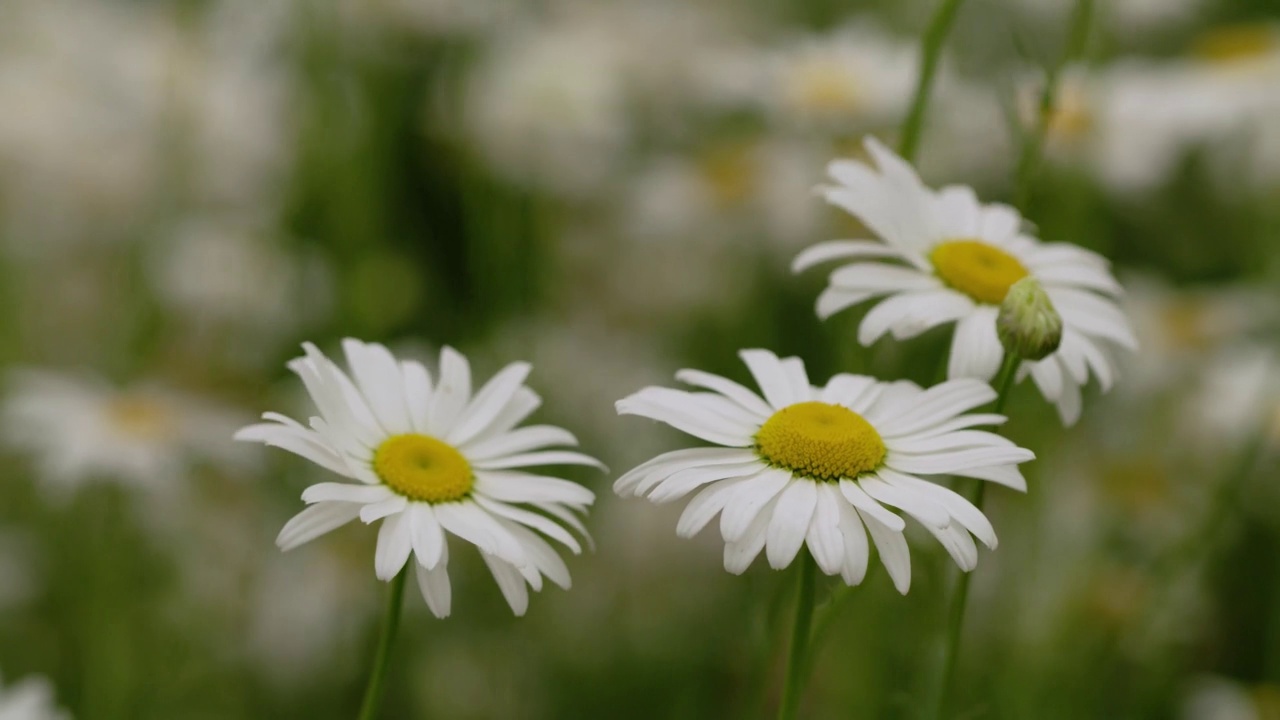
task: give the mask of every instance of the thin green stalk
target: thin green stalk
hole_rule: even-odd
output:
[[[1048,70],[1039,101],[1038,112],[1034,128],[1024,139],[1016,168],[1015,189],[1015,206],[1024,210],[1032,192],[1033,178],[1039,167],[1055,107],[1062,71],[1073,62],[1083,56],[1088,38],[1095,0],[1078,0],[1073,14],[1066,46],[1059,62]]]
[[[389,590],[387,612],[383,619],[380,635],[373,666],[359,714],[359,720],[372,720],[376,718],[381,705],[384,681],[395,636],[398,628],[405,586],[410,564],[406,564],[392,581]]]
[[[960,572],[947,614],[947,633],[942,651],[941,668],[933,695],[934,699],[932,717],[941,719],[951,694],[961,644],[962,634],[972,572]],[[1012,353],[1006,353],[1001,370],[995,383],[998,393],[993,412],[1002,413],[1013,386],[1013,380],[1021,360]],[[986,481],[978,481],[976,490],[969,500],[981,511],[984,500]]]
[[[918,150],[933,84],[941,57],[942,49],[953,25],[963,0],[942,0],[923,37],[920,58],[920,71],[911,105],[902,127],[898,153],[909,162],[913,161]]]
[[[816,563],[807,550],[802,550],[797,559],[801,566],[798,573],[799,583],[797,595],[795,620],[786,671],[784,687],[778,715],[779,720],[794,720],[798,709],[807,665],[807,653],[811,636],[810,631],[814,608]]]

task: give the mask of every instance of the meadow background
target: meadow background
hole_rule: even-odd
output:
[[[324,471],[288,454],[230,440],[264,409],[308,415],[302,386],[283,366],[308,339],[331,351],[348,335],[429,360],[446,343],[467,352],[481,377],[518,358],[532,362],[544,420],[571,429],[612,471],[573,474],[599,495],[589,522],[597,549],[569,561],[575,588],[534,595],[527,618],[514,618],[474,552],[458,554],[453,617],[439,622],[411,591],[389,678],[385,718],[766,718],[777,700],[792,583],[760,562],[741,579],[724,573],[713,531],[690,543],[674,537],[677,508],[615,498],[611,479],[657,451],[695,443],[648,421],[614,416],[614,400],[690,366],[746,380],[735,351],[750,346],[803,356],[816,382],[844,370],[932,382],[950,331],[861,348],[853,332],[865,306],[820,323],[811,310],[824,274],[791,275],[788,263],[803,246],[859,231],[812,193],[832,157],[856,155],[866,132],[894,142],[915,80],[919,39],[935,2],[588,0],[6,0],[0,6],[0,454],[0,672],[5,686],[40,675],[76,719],[352,718],[365,682],[385,587],[372,575],[373,530],[356,524],[283,556],[272,539]],[[1142,344],[1112,392],[1087,391],[1083,421],[1067,430],[1029,384],[1012,396],[1009,434],[1040,457],[1024,468],[1031,491],[987,493],[1001,548],[982,555],[974,581],[960,675],[963,718],[1157,718],[1277,720],[1280,710],[1280,10],[1272,0],[1098,0],[1082,60],[1064,69],[1041,160],[1020,163],[1045,70],[1059,63],[1073,1],[969,0],[948,43],[919,158],[927,182],[972,184],[986,200],[1017,201],[1044,240],[1078,243],[1112,259]],[[805,717],[916,718],[938,648],[951,563],[937,543],[912,540],[913,589],[899,597],[876,561],[866,583],[827,613],[803,712]]]

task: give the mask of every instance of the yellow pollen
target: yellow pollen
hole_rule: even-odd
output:
[[[105,411],[113,425],[124,434],[138,439],[158,439],[166,436],[171,426],[171,417],[166,408],[153,400],[139,396],[124,395],[111,399]]]
[[[413,500],[431,503],[441,503],[459,500],[468,495],[475,482],[470,466],[464,457],[453,447],[437,439],[419,434],[403,434],[390,437],[376,449],[373,460],[373,469],[382,482],[399,494]]]
[[[840,62],[827,58],[815,58],[804,63],[795,70],[788,87],[788,101],[798,110],[824,117],[833,117],[855,113],[861,103],[861,94],[854,78]]]
[[[842,406],[813,401],[795,404],[778,411],[763,424],[756,436],[756,448],[761,457],[770,464],[816,480],[833,481],[842,478],[854,478],[878,467],[886,455],[886,448],[877,430],[860,415]]]
[[[758,173],[756,147],[748,142],[730,142],[716,146],[707,151],[700,160],[699,169],[714,202],[720,208],[730,208],[747,201],[754,192]]]
[[[1208,32],[1196,40],[1192,46],[1192,54],[1206,61],[1221,65],[1229,65],[1256,60],[1280,49],[1280,41],[1276,32],[1272,27],[1264,25],[1238,25],[1219,28]]]
[[[978,240],[960,239],[941,243],[930,252],[930,259],[938,276],[949,286],[969,296],[977,302],[995,305],[1002,303],[1010,287],[1019,280],[1028,275],[1026,268],[1015,258],[1002,250]]]

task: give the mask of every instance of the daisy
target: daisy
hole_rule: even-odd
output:
[[[972,378],[949,381],[926,390],[908,381],[885,383],[866,376],[838,374],[823,387],[811,386],[800,358],[779,358],[765,349],[740,352],[764,396],[725,378],[695,370],[680,370],[675,376],[700,392],[648,387],[616,403],[619,413],[645,416],[722,447],[676,450],[656,457],[620,477],[613,488],[620,495],[644,496],[660,504],[698,491],[678,521],[677,534],[691,538],[719,514],[726,570],[739,575],[764,550],[771,568],[786,568],[805,544],[825,574],[840,574],[849,586],[863,581],[869,560],[868,533],[899,592],[907,593],[910,583],[910,564],[903,519],[888,508],[904,511],[932,533],[965,572],[976,567],[978,553],[973,536],[992,549],[997,542],[993,528],[982,512],[960,495],[923,477],[950,474],[992,481],[1025,492],[1026,484],[1015,464],[1033,459],[1034,454],[995,434],[970,428],[1004,422],[999,414],[963,414],[996,398],[994,390]]]
[[[53,690],[48,680],[42,677],[31,676],[7,688],[0,688],[0,720],[69,720],[70,716],[56,707]]]
[[[516,616],[525,614],[529,588],[541,590],[543,575],[566,590],[570,585],[569,571],[543,534],[579,554],[582,546],[562,525],[587,534],[577,514],[594,502],[594,493],[570,481],[524,472],[521,468],[551,465],[603,465],[582,453],[544,448],[577,443],[572,433],[547,425],[515,427],[540,405],[540,398],[523,384],[531,366],[512,362],[473,394],[468,359],[447,346],[442,352],[436,381],[420,362],[396,359],[384,346],[347,339],[343,343],[350,376],[312,345],[304,344],[306,355],[288,364],[302,380],[321,414],[305,426],[278,413],[265,413],[268,422],[243,428],[235,438],[282,447],[356,483],[326,482],[307,487],[301,498],[310,506],[287,523],[276,540],[281,550],[291,550],[357,518],[368,524],[381,519],[374,565],[378,579],[391,581],[413,556],[418,585],[428,605],[437,618],[450,615],[449,534],[476,546]]]
[[[956,322],[948,365],[948,378],[970,377],[989,381],[999,370],[1005,354],[996,334],[995,320],[1009,287],[1023,277],[1033,276],[1044,288],[1063,321],[1062,341],[1057,351],[1040,361],[1020,363],[1019,381],[1029,374],[1046,399],[1054,403],[1064,424],[1072,425],[1081,413],[1081,388],[1093,374],[1106,391],[1116,379],[1115,348],[1136,349],[1136,339],[1114,299],[1122,292],[1103,258],[1085,249],[1062,243],[1041,243],[1024,232],[1022,217],[1010,206],[980,203],[971,188],[953,185],[936,191],[924,185],[912,167],[870,136],[864,144],[879,168],[855,161],[837,159],[827,169],[837,184],[821,188],[826,200],[852,214],[881,240],[840,240],[821,243],[805,250],[792,263],[796,273],[828,260],[849,259],[854,261],[835,270],[816,304],[821,319],[876,297],[886,296],[861,322],[857,339],[866,346],[888,333],[901,341],[940,325]]]
[[[0,409],[0,437],[11,446],[30,453],[45,487],[55,492],[65,492],[89,482],[108,480],[128,486],[166,492],[197,462],[211,462],[230,472],[243,472],[252,461],[252,454],[223,440],[244,420],[238,413],[209,401],[150,382],[120,389],[94,378],[37,370],[17,370],[9,375],[9,393]]]

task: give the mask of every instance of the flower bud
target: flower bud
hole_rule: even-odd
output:
[[[1005,351],[1026,360],[1038,361],[1053,353],[1060,345],[1062,333],[1062,320],[1042,286],[1035,278],[1028,276],[1016,282],[1010,287],[1001,305],[996,323],[998,336]]]

